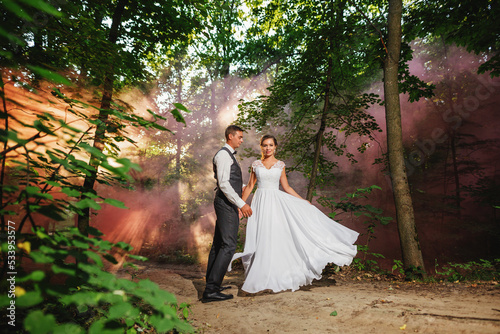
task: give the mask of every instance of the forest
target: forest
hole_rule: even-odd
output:
[[[450,282],[493,285],[498,298],[500,271],[500,157],[498,109],[500,102],[500,7],[490,0],[211,0],[161,0],[155,1],[103,0],[2,0],[0,16],[0,135],[2,139],[0,179],[1,304],[3,325],[14,333],[158,333],[211,332],[209,326],[191,320],[198,310],[166,286],[159,286],[150,276],[137,274],[145,266],[175,265],[204,271],[215,225],[213,156],[224,143],[224,128],[235,123],[246,131],[237,157],[247,182],[251,163],[260,157],[259,138],[268,133],[278,137],[277,158],[285,162],[289,183],[297,192],[337,222],[359,232],[358,254],[348,269],[329,265],[325,277],[344,275],[423,284]],[[241,219],[238,248],[243,249],[246,219]]]

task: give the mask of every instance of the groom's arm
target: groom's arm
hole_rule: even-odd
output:
[[[229,182],[230,178],[231,166],[233,161],[228,152],[222,149],[214,158],[214,162],[217,167],[217,178],[219,185],[220,190],[221,190],[229,201],[240,209],[247,204],[242,200],[233,188]]]

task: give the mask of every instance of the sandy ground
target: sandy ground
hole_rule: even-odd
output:
[[[403,333],[500,333],[500,288],[492,283],[473,284],[469,283],[436,283],[424,284],[416,282],[401,282],[365,277],[356,277],[351,274],[325,274],[321,280],[294,292],[247,294],[239,288],[243,285],[244,274],[242,269],[235,269],[226,276],[224,283],[233,287],[228,291],[234,295],[234,299],[222,302],[203,303],[199,301],[204,288],[203,268],[196,265],[180,265],[149,263],[139,267],[138,278],[149,278],[163,288],[175,294],[179,302],[186,302],[190,304],[191,313],[189,318],[198,333]],[[125,277],[125,273],[118,274]]]

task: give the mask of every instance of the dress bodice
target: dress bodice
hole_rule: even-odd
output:
[[[282,161],[278,161],[269,169],[264,166],[261,160],[257,160],[252,164],[252,168],[256,175],[257,179],[257,185],[258,189],[274,189],[279,190],[280,178],[282,171],[286,164]]]

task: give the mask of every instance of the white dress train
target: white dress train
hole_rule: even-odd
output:
[[[268,170],[259,159],[251,164],[257,178],[257,188],[251,204],[253,215],[248,218],[244,251],[233,256],[232,261],[241,258],[245,269],[245,281],[242,288],[245,292],[254,293],[269,289],[275,292],[286,290],[296,291],[300,286],[311,284],[314,279],[320,279],[322,271],[329,262],[340,266],[349,265],[357,253],[357,248],[353,244],[360,234],[334,221],[308,202],[279,190],[279,182],[282,171],[285,166],[284,162],[279,161]],[[231,271],[231,264],[227,270]]]

